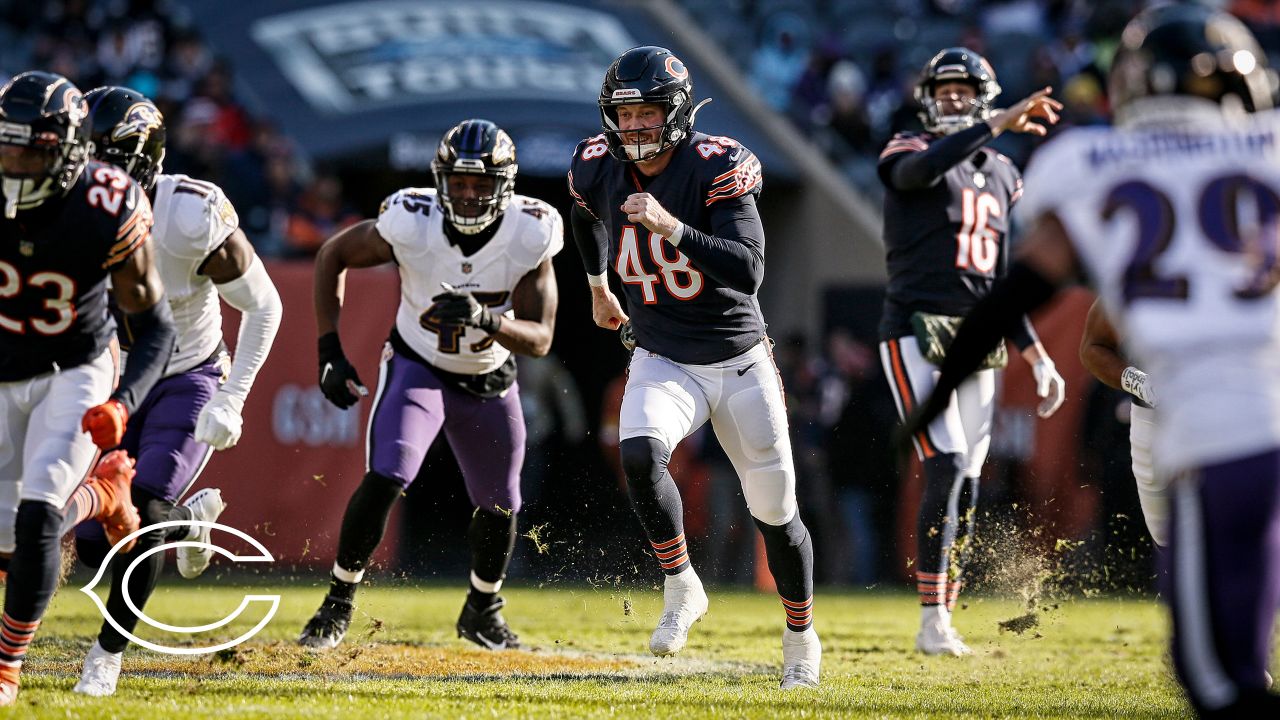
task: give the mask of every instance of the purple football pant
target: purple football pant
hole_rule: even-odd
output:
[[[209,446],[194,439],[196,422],[199,414],[221,384],[222,372],[216,362],[207,362],[189,371],[160,380],[152,389],[136,412],[130,417],[120,447],[136,460],[133,488],[175,504],[196,481],[214,450]],[[85,522],[77,526],[76,535],[81,538],[104,537],[101,525],[95,522]]]
[[[1235,701],[1243,693],[1257,692],[1265,688],[1273,625],[1280,602],[1280,449],[1208,467],[1175,477],[1168,551],[1161,556],[1169,571],[1162,573],[1162,592],[1169,601],[1173,617],[1172,649],[1177,673],[1193,705],[1200,711],[1219,709]]]
[[[442,429],[460,467],[471,503],[487,511],[518,512],[521,506],[520,471],[524,459],[526,431],[516,383],[503,396],[490,399],[480,398],[444,382],[426,366],[393,351],[381,365],[378,387],[366,434],[367,469],[398,481],[405,489],[413,482],[432,443]]]

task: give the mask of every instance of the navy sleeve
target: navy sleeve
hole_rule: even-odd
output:
[[[575,204],[570,212],[570,221],[571,233],[581,255],[585,271],[589,275],[599,275],[605,273],[607,269],[606,259],[608,243],[607,232],[602,221],[595,218],[582,206]]]
[[[886,186],[901,191],[921,190],[933,186],[953,167],[978,151],[993,138],[990,126],[984,122],[967,129],[926,143],[918,136],[900,135],[891,140],[881,154],[878,169],[879,176]]]
[[[748,193],[727,201],[714,203],[709,210],[713,235],[709,235],[685,224],[678,247],[680,251],[690,258],[698,268],[720,284],[744,294],[754,294],[761,285],[764,274],[764,232],[753,194]]]

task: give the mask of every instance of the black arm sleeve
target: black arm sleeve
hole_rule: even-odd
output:
[[[1025,322],[1025,314],[1041,306],[1054,296],[1057,288],[1033,268],[1020,262],[1014,262],[1008,276],[997,282],[990,293],[976,304],[966,317],[947,352],[934,389],[928,400],[908,423],[916,430],[924,427],[947,407],[952,393],[966,378],[972,374],[1000,340],[1012,334],[1016,325]]]
[[[1019,323],[1015,324],[1011,333],[1007,336],[1009,340],[1013,342],[1016,348],[1021,351],[1037,343],[1039,340],[1038,336],[1029,318],[1024,315]]]
[[[152,388],[163,376],[173,351],[177,336],[169,303],[163,295],[151,308],[140,312],[127,314],[127,321],[133,337],[127,362],[118,387],[111,397],[121,402],[132,416]]]
[[[988,123],[979,123],[970,128],[954,134],[942,137],[930,143],[927,149],[914,152],[902,153],[880,166],[880,174],[883,181],[892,188],[902,191],[918,190],[933,186],[951,168],[975,153],[993,138],[992,131]]]
[[[601,275],[607,270],[608,237],[603,222],[593,217],[583,208],[575,203],[572,208],[570,216],[571,233],[582,257],[585,270],[590,275]]]
[[[709,235],[685,224],[678,248],[686,255],[705,273],[722,285],[745,294],[754,294],[760,287],[764,274],[764,231],[753,195],[745,195],[740,198],[713,204],[710,214],[713,235]]]

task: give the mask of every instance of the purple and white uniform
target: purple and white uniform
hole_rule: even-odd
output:
[[[1280,116],[1267,112],[1233,124],[1214,104],[1201,107],[1189,102],[1153,121],[1120,128],[1072,128],[1038,152],[1027,172],[1026,194],[1018,208],[1024,228],[1048,212],[1060,219],[1107,312],[1137,363],[1160,380],[1160,403],[1155,412],[1153,457],[1157,479],[1173,483],[1166,594],[1173,608],[1175,665],[1199,708],[1219,708],[1263,687],[1276,609],[1280,602],[1280,293],[1276,293],[1277,263],[1276,233],[1280,212]]]
[[[512,292],[521,279],[563,248],[563,229],[559,212],[542,201],[514,194],[494,236],[476,252],[466,256],[448,240],[434,189],[406,188],[384,201],[376,226],[378,233],[392,248],[400,274],[401,298],[392,335],[384,350],[366,437],[367,469],[407,485],[413,481],[432,442],[443,429],[462,471],[470,498],[478,508],[515,512],[520,509],[519,474],[524,455],[525,429],[511,352],[478,328],[422,323],[444,283],[470,293],[494,313],[513,317]]]

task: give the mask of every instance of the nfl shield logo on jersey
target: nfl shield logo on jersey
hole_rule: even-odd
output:
[[[463,262],[461,266],[461,271],[465,274],[469,274],[472,272],[473,268],[472,264],[469,262]]]

